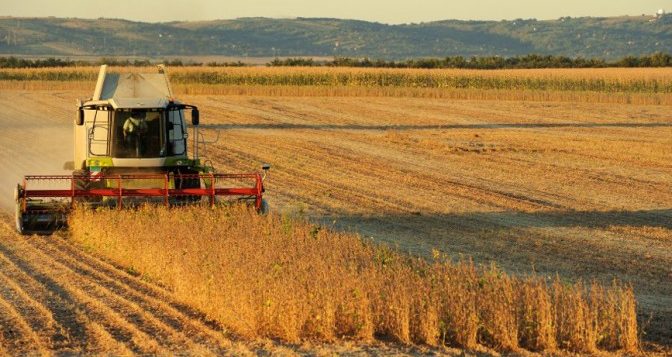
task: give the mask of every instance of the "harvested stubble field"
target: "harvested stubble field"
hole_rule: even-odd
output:
[[[532,272],[551,278],[558,274],[563,281],[596,280],[609,287],[613,278],[632,284],[638,303],[638,315],[645,349],[669,351],[672,340],[672,169],[669,149],[672,145],[672,110],[668,102],[648,99],[668,94],[642,93],[636,102],[629,92],[551,91],[537,97],[522,97],[517,90],[446,89],[447,94],[424,98],[412,89],[407,93],[357,87],[330,91],[312,86],[279,86],[235,87],[213,85],[184,98],[202,109],[203,132],[211,139],[219,129],[223,137],[217,144],[209,145],[205,153],[220,171],[254,170],[262,161],[273,164],[267,195],[273,208],[308,218],[332,228],[356,231],[367,237],[431,259],[433,249],[454,258],[472,257],[476,263],[495,262],[510,274],[523,275]],[[2,150],[15,159],[4,164],[9,173],[3,181],[3,196],[10,196],[13,182],[24,173],[46,170],[30,157],[58,161],[69,160],[73,98],[90,95],[90,84],[84,87],[76,82],[4,82],[0,82],[3,129]],[[65,143],[59,148],[26,138],[47,136],[47,131],[60,133]],[[670,70],[659,70],[659,77],[669,82]],[[177,91],[188,92],[190,88],[175,85]],[[494,92],[506,97],[491,101]],[[579,70],[567,76],[585,76]]]

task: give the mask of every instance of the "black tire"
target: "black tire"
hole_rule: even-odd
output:
[[[21,188],[17,185],[15,189],[14,198],[15,196],[15,227],[18,233],[22,234],[23,236],[24,232],[23,217],[21,204],[20,197],[20,192]]]
[[[269,213],[270,209],[270,207],[266,199],[262,199],[261,204],[261,206],[259,212],[260,215],[265,215]]]

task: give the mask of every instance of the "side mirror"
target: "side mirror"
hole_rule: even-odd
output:
[[[265,163],[263,164],[262,165],[263,174],[262,178],[262,182],[265,180],[269,170],[270,170],[271,166],[270,164]],[[263,191],[263,185],[262,187],[262,193]]]
[[[84,111],[82,107],[78,108],[75,120],[75,124],[79,126],[83,125],[84,123]]]
[[[192,111],[192,125],[197,126],[198,126],[200,121],[200,117],[199,112],[197,108],[193,108]]]

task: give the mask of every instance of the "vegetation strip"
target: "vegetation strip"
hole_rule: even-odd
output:
[[[488,71],[452,69],[394,69],[348,68],[297,67],[227,68],[179,67],[170,70],[171,81],[176,87],[183,86],[188,92],[215,86],[233,86],[242,88],[257,87],[296,87],[366,89],[412,89],[461,90],[565,92],[594,92],[614,94],[672,94],[672,72],[668,69],[583,69],[510,70]],[[0,81],[15,83],[26,81],[53,82],[78,82],[95,81],[98,71],[96,67],[74,68],[6,69],[0,70]],[[135,68],[117,68],[122,72],[134,72]]]
[[[608,288],[597,284],[570,283],[538,276],[512,277],[494,267],[476,267],[470,262],[452,262],[436,251],[432,262],[404,255],[385,247],[370,243],[353,234],[336,232],[290,218],[276,215],[260,216],[247,208],[235,206],[212,209],[199,207],[184,208],[176,211],[160,207],[148,207],[125,211],[101,211],[77,210],[71,217],[71,236],[74,241],[172,289],[179,299],[201,310],[242,336],[278,338],[292,343],[308,339],[331,341],[342,338],[362,340],[389,338],[407,344],[445,345],[472,348],[483,345],[500,350],[527,349],[537,351],[566,350],[584,352],[603,350],[638,350],[635,300],[632,289],[616,282]]]

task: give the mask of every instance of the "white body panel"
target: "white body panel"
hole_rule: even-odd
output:
[[[114,167],[135,167],[139,168],[160,167],[164,166],[167,158],[143,158],[139,159],[135,158],[113,158],[112,160]]]
[[[96,123],[95,138],[101,141],[98,141],[92,145],[93,152],[101,153],[101,156],[105,156],[107,152],[107,147],[108,115],[108,111],[84,110],[84,124],[80,126],[74,125],[74,168],[79,169],[83,168],[86,159],[96,156],[90,154],[89,149],[91,143],[89,135],[94,127],[94,118]]]

